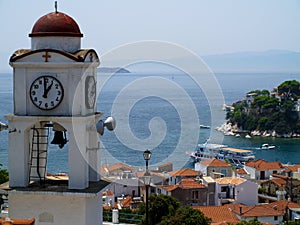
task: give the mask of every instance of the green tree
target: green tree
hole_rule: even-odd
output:
[[[201,211],[193,209],[192,207],[188,206],[183,206],[179,208],[178,208],[174,216],[172,217],[165,216],[161,222],[160,221],[159,225],[183,225],[181,224],[188,225],[200,225],[198,224],[204,225],[208,225],[211,220],[205,217],[203,213]]]
[[[264,89],[265,90],[254,90],[247,93],[247,94],[251,94],[256,93],[257,95],[261,95],[268,96],[270,95],[270,92],[268,90]]]
[[[180,202],[176,199],[170,196],[164,195],[151,195],[149,198],[149,209],[148,214],[149,224],[152,225],[158,224],[162,219],[165,216],[174,216],[176,211],[180,206]],[[140,212],[138,213],[146,215],[145,214],[145,204],[143,204],[138,208],[140,208]],[[142,224],[145,224],[145,215],[142,220]]]
[[[295,80],[290,81],[286,81],[278,86],[278,92],[281,96],[281,99],[271,96],[267,90],[255,90],[248,93],[249,94],[254,93],[258,94],[254,97],[253,101],[247,104],[246,101],[239,101],[233,104],[234,108],[234,112],[227,113],[226,118],[230,123],[237,125],[241,129],[245,130],[252,131],[257,129],[262,131],[266,130],[270,131],[275,130],[277,134],[297,133],[298,135],[300,132],[300,122],[299,118],[298,113],[295,109],[295,101],[300,95],[300,83]]]
[[[300,222],[294,221],[287,221],[289,222],[284,222],[284,225],[300,225]]]
[[[300,83],[298,81],[294,80],[289,80],[284,82],[278,86],[278,92],[281,96],[283,93],[283,99],[296,100],[300,94]]]
[[[0,169],[0,184],[7,182],[9,179],[9,175],[7,170],[5,169]],[[4,165],[0,164],[0,168],[1,167]]]
[[[151,195],[149,199],[149,225],[158,225],[156,224],[165,225],[169,224],[175,225],[180,224],[192,225],[201,224],[205,225],[209,223],[209,219],[204,216],[203,213],[190,207],[182,206],[178,200],[171,196],[160,194],[162,195]],[[145,214],[145,205],[143,202],[139,209],[139,214]],[[145,224],[145,215],[142,219],[142,224]]]
[[[256,218],[254,218],[248,221],[243,220],[236,224],[237,225],[262,225],[262,223],[257,220],[259,219]]]
[[[259,113],[263,113],[263,111],[266,105],[267,106],[269,107],[267,103],[272,101],[269,99],[274,97],[264,96],[256,96],[254,99],[252,104],[251,105],[252,108],[257,108]]]
[[[277,134],[284,134],[292,132],[290,125],[289,127],[288,125],[284,119],[282,118],[283,119],[279,119],[276,124],[274,128],[274,130],[275,130]]]
[[[279,99],[274,97],[269,97],[265,100],[267,101],[263,104],[263,107],[266,109],[270,109],[268,110],[274,111],[278,110],[279,104]]]
[[[268,130],[266,128],[268,123],[268,119],[269,121],[268,117],[265,116],[258,119],[258,129],[261,130]]]

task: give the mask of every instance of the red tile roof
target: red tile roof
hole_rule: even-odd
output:
[[[110,190],[108,190],[104,192],[103,191],[102,196],[114,196],[114,193]]]
[[[198,172],[194,170],[187,168],[182,168],[184,169],[176,170],[169,172],[170,175],[174,177],[186,177],[191,176],[189,177],[194,177],[198,176]]]
[[[264,170],[276,170],[284,168],[284,166],[279,162],[268,162],[262,159],[259,159],[255,161],[251,161],[246,164],[246,166],[248,166],[256,169],[257,170],[261,171]]]
[[[171,166],[174,164],[172,162],[168,162],[163,164],[157,165],[157,168],[166,167],[167,166]]]
[[[180,181],[182,182],[179,182],[180,187],[183,189],[193,189],[202,188],[206,188],[206,186],[192,178],[185,178]]]
[[[243,168],[238,169],[236,170],[236,174],[243,175],[244,175],[248,174],[246,170]]]
[[[239,204],[230,204],[228,205],[227,205],[233,212],[242,217],[259,217],[274,216],[278,216],[282,215],[280,212],[267,205],[261,204],[263,205],[247,206]]]
[[[221,178],[215,179],[216,182],[220,184],[227,184],[238,185],[246,181],[246,179],[237,177],[225,177]]]
[[[163,186],[162,187],[162,188],[169,192],[173,192],[171,191],[178,189],[176,188],[187,189],[198,189],[207,188],[207,187],[198,181],[197,181],[193,178],[185,178],[175,185]]]
[[[152,177],[156,176],[162,179],[167,179],[167,177],[168,179],[167,174],[159,172],[151,171],[150,172],[150,173]],[[145,174],[145,171],[140,171],[136,173],[136,176],[139,178],[143,178]]]
[[[278,178],[274,178],[268,181],[275,183],[277,186],[286,186],[286,181],[284,179]]]
[[[232,167],[224,161],[214,158],[212,159],[205,160],[200,162],[200,164],[207,166],[216,167]]]
[[[287,206],[290,209],[296,208],[300,208],[300,205],[296,203],[288,201],[289,200],[283,200],[274,202],[268,204],[268,206],[276,210],[282,214],[283,215],[285,214]]]
[[[207,217],[212,219],[212,224],[225,224],[232,223],[234,224],[239,222],[239,220],[235,214],[226,206],[195,206],[194,209],[199,210]]]
[[[132,198],[132,196],[126,196],[124,199],[120,200],[120,204],[122,207],[123,208],[129,208],[131,204]]]
[[[109,172],[108,171],[106,167],[102,166],[101,166],[100,170],[102,174]]]
[[[0,218],[0,223],[4,225],[11,225],[9,224],[16,225],[33,225],[35,224],[35,220],[34,218],[28,219],[18,219],[10,218],[12,219],[8,218]]]
[[[162,188],[169,192],[173,192],[172,191],[177,189],[178,187],[179,189],[179,185],[169,185],[165,186],[162,186]]]
[[[272,178],[273,177],[284,179],[293,179],[290,177],[278,174],[272,174]]]
[[[117,170],[130,170],[131,172],[135,172],[136,170],[135,168],[123,163],[116,163],[118,164],[114,164],[112,165],[107,167],[107,168],[109,172]]]
[[[294,165],[290,165],[286,166],[287,170],[289,169],[290,170],[293,172],[298,172],[299,167],[300,169],[300,164],[296,164]]]

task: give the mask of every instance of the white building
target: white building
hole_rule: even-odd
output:
[[[250,175],[250,179],[263,180],[270,179],[270,176],[273,174],[281,173],[285,168],[280,162],[268,162],[262,159],[257,159],[259,160],[248,162],[244,167],[244,168]]]
[[[258,185],[255,183],[242,178],[234,177],[225,177],[221,178],[215,179],[216,185],[215,196],[215,200],[216,204],[214,205],[220,205],[230,203],[238,203],[248,205],[256,205],[258,202]]]
[[[10,64],[13,68],[13,87],[14,113],[6,116],[9,128],[9,184],[11,189],[9,193],[9,216],[13,218],[36,218],[36,224],[68,225],[81,224],[102,224],[102,195],[101,190],[108,184],[100,180],[100,153],[99,144],[100,140],[94,125],[99,121],[101,114],[96,112],[96,95],[97,69],[99,61],[96,51],[92,49],[81,49],[81,42],[82,34],[76,21],[69,16],[56,10],[41,17],[35,23],[29,36],[31,40],[31,49],[19,49],[10,57]],[[67,143],[68,157],[68,180],[63,182],[55,181],[49,181],[46,176],[47,154],[48,147],[51,143],[48,137],[51,132],[55,134],[55,139],[52,143],[62,147]]]
[[[273,208],[268,205],[260,205],[248,206],[237,204],[233,204],[235,205],[228,205],[228,206],[237,217],[240,220],[245,220],[247,221],[252,220],[256,217],[259,222],[266,224],[283,224],[283,214],[276,209],[276,207]]]

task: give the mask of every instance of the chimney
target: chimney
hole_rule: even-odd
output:
[[[242,215],[242,206],[239,207],[240,211],[240,215]]]

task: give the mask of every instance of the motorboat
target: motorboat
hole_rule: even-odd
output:
[[[273,145],[270,145],[266,143],[264,144],[262,144],[260,148],[261,149],[273,149],[277,146]]]
[[[202,129],[210,129],[210,126],[206,125],[199,124],[201,125],[199,127]]]

